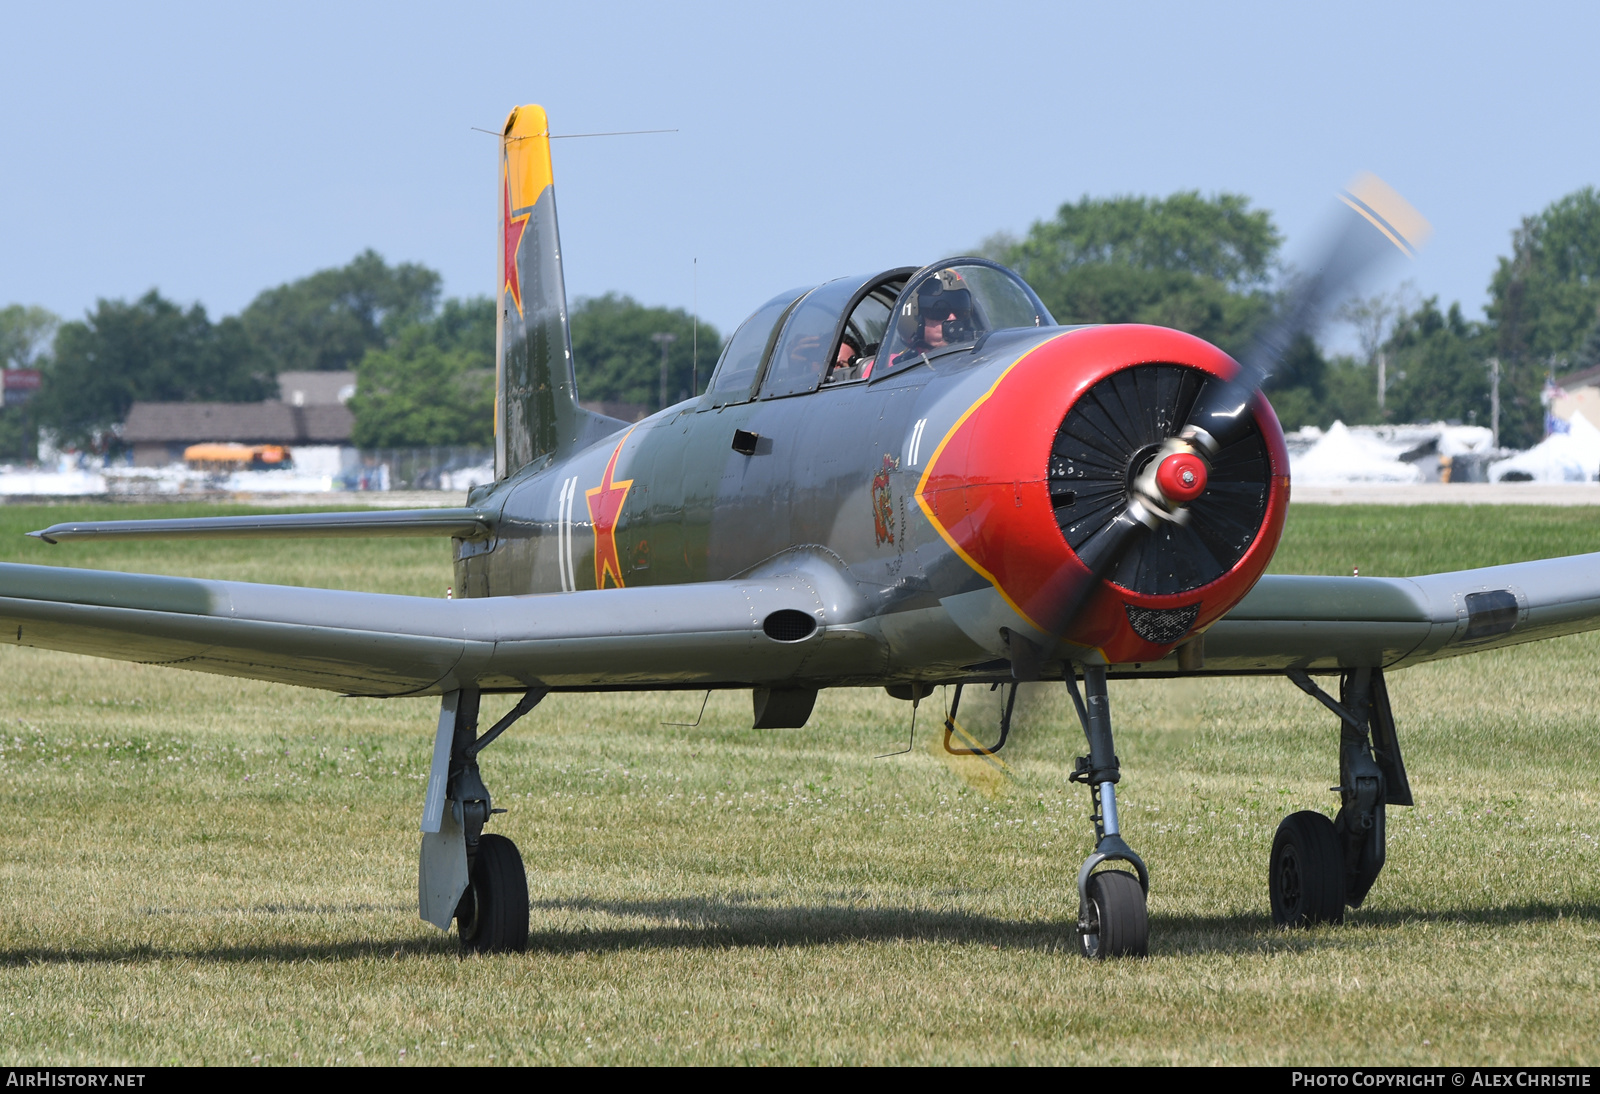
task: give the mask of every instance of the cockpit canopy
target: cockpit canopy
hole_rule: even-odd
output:
[[[1056,325],[1052,317],[1025,282],[1012,271],[981,258],[955,258],[918,270],[905,267],[868,276],[836,279],[815,288],[789,290],[769,300],[740,326],[724,351],[708,390],[709,406],[743,402],[755,397],[770,398],[806,393],[824,386],[864,381],[944,351],[969,346],[992,330]]]
[[[892,331],[880,354],[879,370],[892,369],[931,353],[970,345],[992,331],[1025,327],[1055,326],[1054,319],[1030,287],[1015,272],[985,259],[958,258],[935,264],[915,274],[897,300]]]

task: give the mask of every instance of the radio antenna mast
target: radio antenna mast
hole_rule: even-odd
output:
[[[698,335],[697,276],[697,268],[698,260],[695,256],[692,265],[692,299],[693,317],[692,340],[692,388],[691,395],[695,397],[699,396],[697,361]]]

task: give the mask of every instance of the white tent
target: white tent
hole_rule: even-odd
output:
[[[1488,427],[1469,425],[1453,426],[1438,422],[1439,437],[1437,445],[1438,455],[1451,457],[1470,453],[1489,452],[1494,448],[1493,433]]]
[[[1344,423],[1337,421],[1310,449],[1297,457],[1291,457],[1291,477],[1294,482],[1305,485],[1340,485],[1352,483],[1412,483],[1422,481],[1422,473],[1416,466],[1398,460],[1392,450],[1381,442],[1355,437]]]
[[[1535,447],[1489,466],[1489,481],[1532,481],[1541,483],[1590,482],[1600,477],[1600,431],[1579,412],[1573,412],[1569,432],[1552,434]]]

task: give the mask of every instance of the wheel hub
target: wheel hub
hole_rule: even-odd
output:
[[[1279,872],[1282,901],[1286,909],[1292,914],[1298,911],[1301,900],[1301,885],[1297,858],[1292,848],[1285,848],[1279,859]]]

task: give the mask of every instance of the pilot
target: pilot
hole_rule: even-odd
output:
[[[974,336],[972,297],[965,281],[955,269],[945,269],[937,272],[923,281],[912,298],[902,307],[898,323],[899,332],[907,347],[889,363],[894,368],[908,356],[971,340]]]
[[[859,358],[860,350],[851,335],[847,333],[843,336],[837,352],[835,361],[826,381],[829,385],[864,378],[859,367]]]

